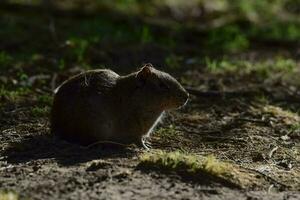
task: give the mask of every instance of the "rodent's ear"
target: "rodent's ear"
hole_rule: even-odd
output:
[[[150,77],[152,73],[151,68],[151,67],[147,65],[141,68],[141,69],[137,74],[137,78],[140,80],[145,80]]]

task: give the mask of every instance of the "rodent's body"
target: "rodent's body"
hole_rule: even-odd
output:
[[[60,86],[55,94],[51,116],[51,129],[52,133],[69,141],[83,145],[88,145],[100,141],[110,141],[125,144],[133,143],[142,144],[142,137],[147,135],[164,110],[181,106],[186,102],[188,95],[176,80],[172,78],[175,82],[171,84],[178,94],[177,100],[168,97],[174,95],[171,91],[170,94],[162,94],[167,91],[157,91],[154,79],[160,80],[161,76],[169,76],[169,75],[147,66],[137,72],[125,76],[121,76],[110,70],[91,70],[73,77],[65,82]],[[150,82],[150,76],[156,76]]]

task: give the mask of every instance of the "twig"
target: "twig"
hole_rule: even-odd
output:
[[[268,193],[270,193],[272,189],[274,186],[275,185],[271,184],[268,189]]]
[[[274,153],[278,148],[278,146],[275,147],[269,152],[268,157],[271,158],[272,158],[272,157]]]

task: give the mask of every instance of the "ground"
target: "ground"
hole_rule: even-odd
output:
[[[133,9],[131,16],[120,8],[105,7],[100,14],[82,12],[77,10],[67,11],[59,9],[39,16],[36,12],[41,8],[34,6],[19,6],[8,4],[1,7],[0,30],[0,136],[0,200],[13,199],[189,199],[300,199],[300,119],[299,112],[300,100],[299,83],[300,29],[293,22],[282,30],[280,23],[265,29],[258,28],[245,19],[209,29],[210,15],[204,16],[206,23],[204,29],[192,23],[182,25],[178,19],[174,21],[165,17],[160,21],[156,18],[169,14],[170,10],[161,10],[157,16],[150,13],[150,7],[142,18],[139,12],[143,7]],[[49,114],[52,102],[52,92],[63,80],[82,71],[93,68],[110,68],[121,74],[130,73],[149,61],[156,67],[170,73],[178,79],[191,94],[191,98],[187,105],[180,109],[167,112],[152,134],[152,147],[149,151],[137,147],[99,144],[89,148],[77,146],[52,137],[50,133]]]

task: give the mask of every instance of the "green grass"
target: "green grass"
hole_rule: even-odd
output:
[[[174,125],[170,125],[167,127],[162,127],[158,129],[155,131],[155,135],[156,135],[160,137],[168,137],[166,138],[172,137],[178,135],[178,131],[176,130]]]
[[[13,60],[13,59],[7,52],[3,51],[1,51],[0,54],[0,68],[6,68],[6,69],[10,67]]]
[[[165,58],[165,62],[164,60],[166,66],[170,69],[179,69],[181,68],[181,64],[184,58],[182,56],[178,56],[174,54],[171,54]]]
[[[15,90],[8,90],[2,86],[1,88],[0,86],[0,102],[1,104],[1,100],[2,100],[10,102],[15,102],[19,101],[22,97],[30,93],[30,90],[26,88],[23,88],[21,87]]]
[[[52,105],[52,103],[53,97],[51,95],[45,94],[46,95],[42,95],[38,96],[38,100],[37,98],[39,104],[50,106]]]
[[[147,43],[154,42],[152,33],[151,32],[148,26],[143,26],[141,33],[140,39],[141,43]]]
[[[201,157],[193,154],[189,154],[177,151],[173,152],[157,151],[152,152],[148,152],[141,155],[140,160],[140,166],[147,168],[155,168],[169,170],[176,172],[183,172],[188,173],[191,175],[200,173],[201,174],[206,174],[219,177],[231,177],[231,167],[229,164],[218,161],[214,156]]]
[[[241,51],[246,49],[250,46],[249,43],[249,39],[245,33],[236,25],[226,25],[226,26],[214,29],[208,32],[208,36],[206,44],[205,44],[207,48],[212,49],[216,48],[220,51],[225,51],[236,52]]]
[[[219,61],[217,60],[211,60],[210,58],[206,58],[205,61],[207,70],[212,73],[219,74],[229,73],[250,74],[255,74],[259,76],[261,78],[267,78],[277,73],[291,73],[295,71],[297,67],[297,63],[292,59],[279,58],[272,60],[268,60],[256,62],[252,62],[244,60],[232,60],[224,59]]]
[[[291,126],[290,131],[292,131],[297,132],[295,131],[299,132],[300,130],[300,122],[298,123],[296,123]]]
[[[292,126],[290,126],[287,134],[283,136],[281,136],[281,139],[286,139],[293,138],[291,139],[295,138],[299,138],[300,134],[300,121],[296,122],[295,122],[290,125]],[[294,155],[298,155],[298,158],[300,158],[299,146],[295,145],[294,148],[290,149],[292,153],[290,154]]]
[[[73,53],[75,58],[78,63],[82,63],[84,59],[84,57],[88,47],[89,47],[89,41],[81,38],[72,38],[67,41],[67,42],[70,47],[71,47],[72,53]]]
[[[254,26],[249,30],[248,34],[250,38],[257,38],[261,40],[274,41],[283,41],[289,42],[298,41],[300,38],[300,25],[299,23],[289,22],[284,23],[282,22],[275,22],[266,26]]]
[[[207,31],[207,39],[205,43],[205,47],[211,49],[211,50],[215,49],[217,51],[233,53],[246,50],[250,48],[252,42],[258,42],[262,43],[267,42],[291,43],[299,41],[300,37],[300,23],[296,22],[278,22],[274,22],[269,24],[264,24],[262,25],[249,22],[243,22],[248,24],[246,29],[244,26],[237,23],[229,24],[225,24],[224,26],[220,27]]]
[[[257,95],[254,97],[256,102],[261,105],[266,105],[270,104],[270,98],[267,96],[263,94],[259,94],[261,95]]]
[[[34,107],[31,109],[31,115],[35,117],[45,117],[49,115],[50,111],[50,107],[46,106],[42,107],[36,107],[38,106]]]

